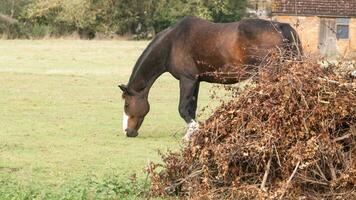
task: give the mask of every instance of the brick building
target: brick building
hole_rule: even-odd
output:
[[[356,57],[356,0],[272,0],[271,9],[272,18],[275,20],[289,23],[295,27],[301,38],[305,51],[310,54],[319,54],[325,56],[333,56],[340,55],[350,57]]]

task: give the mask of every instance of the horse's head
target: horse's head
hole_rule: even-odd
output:
[[[138,130],[140,127],[146,115],[149,111],[150,107],[146,96],[131,90],[127,87],[124,85],[119,85],[120,89],[124,92],[122,96],[124,100],[125,104],[124,103],[123,122],[123,130],[126,136],[129,137],[136,137],[138,134]]]

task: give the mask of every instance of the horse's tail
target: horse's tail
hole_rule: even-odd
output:
[[[283,36],[284,42],[287,47],[287,50],[291,51],[291,52],[293,55],[302,56],[304,55],[303,50],[302,44],[299,36],[296,30],[289,24],[285,23],[281,23],[279,27]]]

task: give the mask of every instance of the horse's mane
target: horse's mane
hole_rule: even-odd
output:
[[[137,61],[132,71],[129,81],[128,86],[136,76],[139,71],[142,64],[150,54],[155,47],[162,41],[168,33],[172,30],[173,26],[171,26],[157,34],[154,38],[149,44],[143,52]]]

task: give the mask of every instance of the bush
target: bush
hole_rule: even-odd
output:
[[[229,87],[234,96],[233,100],[223,103],[208,120],[201,124],[199,131],[194,134],[189,144],[180,152],[174,153],[170,152],[163,156],[164,165],[152,164],[148,171],[151,173],[152,186],[151,191],[153,195],[162,196],[174,195],[196,199],[352,199],[356,199],[356,85],[354,79],[347,74],[338,74],[331,68],[324,69],[316,61],[310,60],[298,61],[271,57],[259,71],[256,85],[241,92],[239,88]],[[155,171],[161,165],[164,170]]]
[[[0,21],[0,34],[6,35],[10,38],[40,38],[48,35],[57,36],[69,35],[75,32],[83,35],[81,37],[94,38],[96,33],[100,33],[100,35],[110,35],[114,34],[125,35],[133,35],[138,39],[151,37],[156,33],[168,27],[185,16],[196,16],[216,22],[227,22],[236,21],[245,16],[246,0],[144,0],[119,0],[109,1],[87,0],[52,0],[44,1],[40,0],[20,1],[5,0],[4,4],[0,5],[0,12],[13,17],[19,20],[19,24],[14,27]]]

